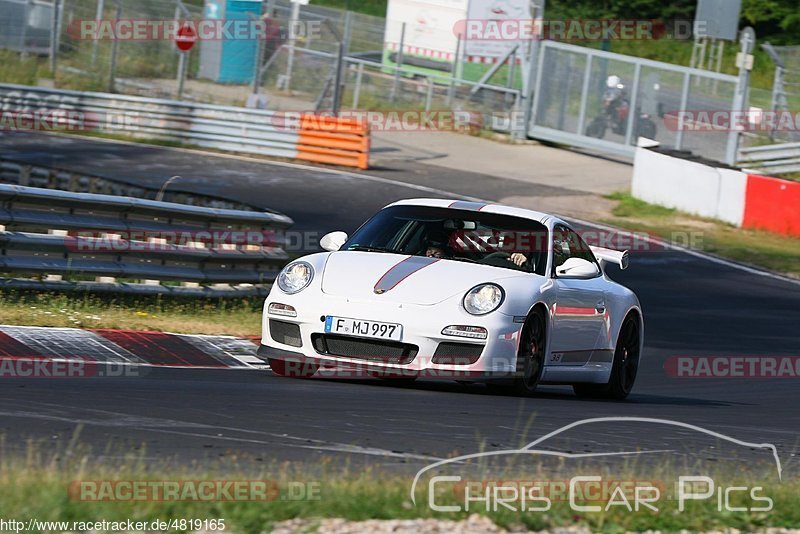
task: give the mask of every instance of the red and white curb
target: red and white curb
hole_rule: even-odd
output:
[[[87,330],[70,328],[34,327],[0,325],[0,359],[41,359],[57,361],[79,361],[103,364],[109,363],[118,364],[211,369],[221,368],[240,369],[267,368],[263,361],[256,357],[257,341],[229,336],[195,335],[108,329]]]

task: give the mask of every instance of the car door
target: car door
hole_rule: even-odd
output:
[[[588,246],[576,232],[566,226],[558,224],[554,227],[552,248],[553,260],[553,269],[551,274],[556,290],[555,302],[553,308],[553,327],[551,339],[549,365],[581,365],[587,363],[591,358],[593,351],[603,347],[603,341],[606,336],[606,324],[607,308],[605,300],[605,281],[597,264],[598,275],[594,277],[578,279],[559,278],[555,269],[571,258],[576,257],[598,264],[596,259]]]

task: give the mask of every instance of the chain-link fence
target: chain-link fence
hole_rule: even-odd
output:
[[[472,65],[462,52],[429,59],[427,50],[405,54],[384,45],[388,35],[396,37],[398,50],[406,35],[418,35],[432,29],[391,22],[383,18],[312,5],[296,6],[288,0],[238,2],[246,7],[233,14],[231,6],[237,2],[181,0],[0,0],[1,48],[29,52],[43,64],[37,72],[39,78],[53,78],[54,86],[82,90],[109,91],[127,94],[239,106],[254,105],[277,110],[324,110],[332,107],[338,73],[341,83],[338,97],[344,109],[413,110],[461,109],[487,113],[511,111],[519,102],[522,67],[511,59],[489,80],[476,83],[493,65]],[[183,53],[184,76],[181,53],[165,32],[153,32],[154,23],[218,20],[220,28],[225,21],[232,18],[263,22],[266,32],[233,39],[200,40],[190,51]],[[149,32],[139,38],[127,38],[119,34],[120,22],[150,21]],[[54,31],[59,35],[53,48],[50,38]],[[31,83],[11,77],[6,82]],[[337,68],[341,46],[342,69]],[[100,21],[116,23],[105,28]]]
[[[180,54],[173,41],[160,38],[156,35],[148,35],[137,39],[112,38],[102,24],[91,26],[92,30],[88,36],[82,31],[86,22],[105,21],[167,21],[202,17],[202,8],[186,5],[176,0],[64,0],[59,2],[62,14],[55,80],[58,85],[75,88],[117,92],[158,97],[169,97],[175,95],[173,82],[177,80]],[[196,61],[189,52],[190,60]]]
[[[492,119],[523,115],[521,96],[530,42],[507,43],[491,57],[480,57],[474,44],[463,40],[454,28],[378,17],[282,0],[0,0],[0,27],[16,29],[0,35],[0,46],[18,51],[27,46],[46,56],[52,48],[56,58],[39,60],[56,67],[54,82],[57,87],[122,93],[226,105],[263,107],[280,111],[320,111],[334,108],[388,111],[417,110],[463,110]],[[536,62],[538,73],[529,132],[544,139],[597,148],[629,152],[639,136],[652,137],[664,145],[692,150],[702,155],[719,160],[730,157],[730,137],[726,132],[698,133],[675,120],[679,111],[732,110],[736,83],[732,77],[545,40]],[[263,35],[248,34],[245,38],[200,40],[189,52],[181,53],[162,32],[139,39],[110,38],[101,31],[87,37],[80,30],[86,21],[151,21],[171,22],[215,20],[221,24],[227,19],[260,21],[267,30]],[[604,101],[607,78],[616,75],[625,89],[626,114],[614,116]],[[484,120],[484,125],[503,130],[526,128],[519,120]],[[758,91],[751,92],[751,101],[770,100]],[[48,39],[54,27],[59,37],[53,47]]]
[[[533,120],[531,132],[536,137],[630,155],[639,137],[651,138],[666,147],[687,150],[711,159],[730,162],[735,153],[730,129],[722,127],[716,130],[692,123],[690,118],[721,112],[729,114],[735,108],[734,94],[737,86],[736,77],[549,41],[544,43],[540,66],[540,79],[535,91]]]
[[[43,0],[0,0],[0,48],[10,49],[27,54],[49,54],[51,43],[50,37],[53,31],[53,3]]]
[[[775,64],[775,75],[772,91],[754,90],[751,96],[751,104],[763,110],[780,113],[790,113],[794,110],[800,109],[800,46],[781,46],[773,47],[768,43],[763,46]],[[800,141],[800,133],[795,129],[787,129],[775,128],[750,140],[750,144],[762,144],[768,142],[795,142]]]

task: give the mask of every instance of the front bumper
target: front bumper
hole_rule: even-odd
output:
[[[515,369],[519,338],[522,324],[514,322],[514,318],[497,311],[482,317],[471,316],[460,305],[460,298],[429,306],[402,304],[387,302],[360,302],[345,298],[316,293],[313,299],[300,295],[289,296],[278,293],[265,301],[262,344],[258,354],[260,358],[317,364],[322,369],[337,369],[351,376],[383,374],[402,376],[421,376],[461,380],[473,380],[478,378],[511,376]],[[333,316],[400,324],[403,328],[401,343],[413,349],[413,357],[386,357],[376,353],[373,357],[362,350],[358,356],[348,355],[346,350],[338,349],[335,354],[330,353],[320,339],[330,335],[324,332],[325,316]],[[481,340],[441,334],[442,330],[449,325],[479,326],[487,330],[487,339]],[[452,352],[466,347],[471,356],[457,359],[471,363],[439,363],[441,354],[442,344],[458,344],[445,347]],[[268,314],[268,305],[273,302],[291,305],[297,310],[297,318]],[[299,334],[291,337],[291,344],[280,342],[289,340],[284,336],[286,325],[295,325]],[[379,340],[347,336],[368,347],[370,343],[381,344]],[[281,334],[273,335],[274,320],[281,323]]]

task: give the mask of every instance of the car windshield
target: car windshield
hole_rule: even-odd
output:
[[[474,263],[544,275],[546,267],[548,235],[547,228],[539,222],[517,217],[481,212],[435,207],[402,205],[384,209],[364,224],[344,245],[340,250],[425,256],[444,260]]]

